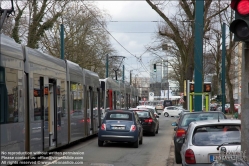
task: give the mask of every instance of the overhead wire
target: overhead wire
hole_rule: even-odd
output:
[[[128,50],[114,37],[104,26],[101,22],[92,12],[84,3],[83,4],[90,13],[94,16],[97,21],[102,27],[115,41],[126,51],[131,55],[134,56],[145,70],[146,71],[150,74],[150,73],[144,64],[142,63],[141,58],[141,57],[144,53],[139,57],[137,57],[137,56],[133,54]],[[146,52],[148,49],[145,51]]]

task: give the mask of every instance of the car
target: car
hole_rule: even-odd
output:
[[[236,156],[238,157],[241,152],[241,120],[222,119],[220,120],[214,120],[196,121],[189,124],[188,130],[186,135],[180,139],[178,141],[183,143],[181,151],[182,164],[183,166],[194,165],[210,165],[214,162],[216,162],[220,160],[224,160],[225,157],[234,157],[234,160],[236,160]]]
[[[170,100],[164,100],[163,104],[164,108],[170,106],[174,105],[172,104],[174,103]]]
[[[136,111],[138,115],[140,120],[143,127],[143,132],[145,133],[149,133],[154,136],[157,134],[158,134],[159,126],[159,122],[157,118],[155,116],[153,111],[148,109],[138,108],[140,109],[136,108],[133,108],[129,110]],[[159,116],[158,117],[159,119]]]
[[[140,143],[141,145],[143,142],[143,128],[138,115],[136,111],[126,110],[110,110],[112,111],[107,111],[105,115],[101,125],[98,132],[98,146],[103,146],[105,141],[116,142],[128,142],[133,144],[133,147],[138,148]]]
[[[163,110],[164,107],[163,104],[157,104],[155,108],[157,109],[155,110]]]
[[[153,110],[154,114],[157,118],[158,120],[159,116],[160,115],[162,114],[158,112],[154,106],[146,105],[140,105],[136,107],[139,108],[146,108],[152,110]]]
[[[163,112],[162,113],[165,117],[174,116],[174,117],[178,117],[179,116],[179,112],[180,114],[184,109],[177,106],[167,106],[169,107],[165,107]]]
[[[225,104],[224,106],[226,114],[227,113],[228,113],[230,106],[230,104]],[[217,111],[222,111],[222,106],[219,106],[217,109]]]
[[[175,133],[173,138],[174,142],[175,156],[175,161],[177,164],[181,164],[182,160],[181,159],[180,151],[182,147],[182,143],[178,141],[181,137],[185,136],[189,124],[193,121],[209,120],[214,119],[227,119],[227,118],[224,113],[217,111],[198,111],[194,112],[183,112],[179,121],[178,122],[174,122],[170,125],[175,126],[174,131],[175,129]]]

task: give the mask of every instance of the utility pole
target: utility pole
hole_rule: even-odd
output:
[[[130,70],[130,85],[132,85],[132,70]]]
[[[108,68],[109,62],[108,64],[109,60],[109,55],[107,53],[106,58],[106,78],[108,78]]]
[[[241,144],[242,152],[244,153],[248,161],[249,159],[249,124],[248,120],[249,114],[249,77],[248,78],[249,72],[249,65],[247,64],[249,61],[249,42],[245,42],[243,43],[242,60],[242,67],[241,65],[242,72],[242,76],[241,81],[242,85],[241,98],[241,124],[242,128],[241,137]]]
[[[222,112],[225,113],[225,65],[226,57],[225,59],[226,55],[226,39],[225,41],[226,37],[225,35],[226,33],[226,25],[227,24],[223,23],[222,30],[222,82],[221,86],[222,92]]]
[[[61,26],[61,31],[60,35],[61,41],[61,59],[65,60],[64,59],[64,27],[62,23]]]
[[[194,32],[195,37],[194,50],[194,73],[195,85],[194,92],[195,94],[199,94],[202,93],[203,83],[203,34],[204,14],[204,0],[196,0],[195,13],[195,34]],[[196,95],[195,97],[194,106],[194,110],[197,111],[202,111],[202,95]]]
[[[123,78],[122,79],[124,84],[125,72],[125,66],[123,64]]]

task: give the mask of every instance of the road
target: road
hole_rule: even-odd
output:
[[[143,140],[143,144],[138,146],[140,148],[133,148],[130,144],[114,143],[108,143],[102,147],[98,147],[97,141],[97,137],[94,137],[67,148],[60,151],[60,153],[67,152],[81,152],[85,154],[79,155],[69,154],[64,155],[58,154],[51,157],[55,158],[39,160],[39,162],[45,162],[39,164],[38,161],[35,165],[45,166],[60,165],[59,162],[64,161],[68,162],[68,164],[63,164],[63,166],[75,165],[92,166],[155,166],[166,166],[170,150],[170,146],[172,141],[173,129],[171,123],[175,121],[175,117],[164,117],[162,114],[159,119],[160,125],[159,132],[156,136],[144,135]],[[72,157],[81,157],[81,159],[69,159]],[[79,164],[73,163],[71,162],[75,162],[79,160]],[[67,159],[63,159],[63,157],[67,157]],[[28,165],[32,166],[32,164]]]

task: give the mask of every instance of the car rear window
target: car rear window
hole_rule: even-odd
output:
[[[187,127],[190,123],[194,121],[209,120],[214,120],[218,119],[218,114],[219,114],[219,119],[226,119],[226,116],[225,118],[224,114],[218,113],[202,113],[198,114],[194,113],[192,114],[187,114],[183,115],[181,122],[181,124],[180,125],[184,127]]]
[[[150,117],[149,112],[143,111],[137,111],[138,116],[141,118]]]
[[[200,146],[218,146],[224,143],[233,143],[238,142],[238,144],[241,140],[241,129],[240,125],[231,125],[233,126],[227,125],[214,125],[210,126],[198,127],[194,130],[192,140],[193,145]]]
[[[121,112],[123,113],[117,112],[108,112],[106,115],[106,120],[127,120],[131,121],[132,119],[132,114],[127,112],[128,113],[124,112],[125,113]]]

